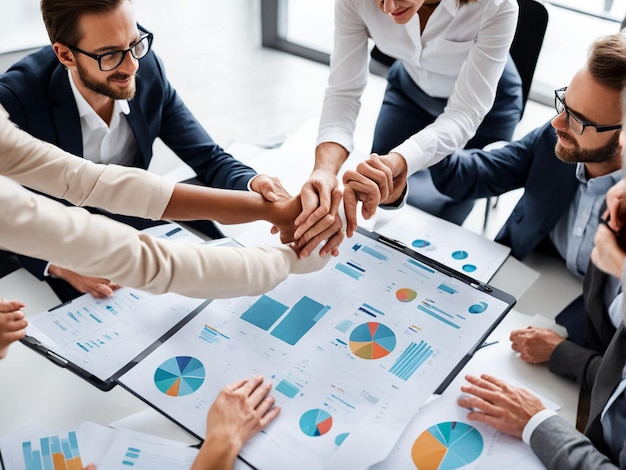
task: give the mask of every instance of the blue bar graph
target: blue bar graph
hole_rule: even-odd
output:
[[[325,306],[308,297],[304,296],[301,300],[298,301],[287,315],[273,330],[270,334],[291,345],[295,345],[323,316],[330,308],[330,306]]]
[[[26,470],[55,470],[59,469],[72,470],[81,470],[83,467],[81,460],[76,433],[72,431],[68,433],[67,437],[54,436],[41,438],[39,441],[40,450],[35,450],[32,441],[27,441],[22,443],[22,453]]]
[[[205,324],[199,336],[200,339],[204,341],[212,344],[216,344],[220,342],[224,339],[228,340],[230,338],[211,326],[206,324]]]
[[[409,258],[408,257],[407,262],[424,270],[432,274],[434,274],[436,271],[433,269],[411,258]]]
[[[242,314],[240,318],[266,331],[288,310],[288,306],[284,305],[277,301],[266,295],[262,295],[251,307]]]
[[[388,256],[366,245],[362,246],[362,251],[382,261],[386,261],[388,260]]]
[[[432,310],[434,307],[427,304],[420,304],[417,308],[421,311],[442,322],[456,329],[460,329],[460,326],[448,320],[443,316],[440,315]],[[444,312],[444,315],[450,316],[450,315]],[[441,313],[443,311],[437,308]]]
[[[457,290],[449,286],[444,283],[443,283],[439,285],[437,289],[444,293],[453,294],[457,293]]]
[[[141,453],[141,450],[137,448],[129,447],[126,452],[124,460],[122,460],[122,465],[131,467],[135,465],[140,457]]]
[[[428,344],[421,340],[419,344],[412,342],[406,350],[401,355],[392,366],[389,371],[406,382],[420,366],[430,358],[433,353],[432,349]]]
[[[358,280],[365,275],[364,274],[363,270],[357,270],[345,264],[341,263],[337,263],[335,266],[335,269],[340,272],[349,276],[357,280]]]

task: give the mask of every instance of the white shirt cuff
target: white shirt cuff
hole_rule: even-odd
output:
[[[249,180],[247,184],[247,190],[249,191],[253,191],[251,187],[252,182],[258,175],[259,174],[255,175],[251,178]]]
[[[533,415],[524,428],[522,435],[522,439],[525,444],[530,445],[530,439],[532,434],[539,425],[549,418],[558,414],[553,410],[545,409]]]
[[[47,277],[50,276],[49,269],[49,268],[51,265],[51,263],[47,263],[44,269],[43,273],[43,277]]]

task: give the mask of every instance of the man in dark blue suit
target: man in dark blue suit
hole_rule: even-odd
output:
[[[277,179],[262,175],[235,159],[216,144],[186,106],[167,79],[162,62],[151,49],[152,35],[138,27],[130,0],[60,2],[56,0],[44,0],[41,4],[44,21],[52,44],[18,62],[0,77],[0,104],[6,108],[13,122],[36,137],[54,144],[69,152],[100,163],[113,163],[147,169],[151,159],[154,141],[159,138],[196,172],[199,183],[218,188],[257,191],[270,201],[287,195]],[[64,300],[79,293],[57,278],[66,279],[78,292],[89,292],[98,297],[110,295],[115,287],[107,279],[87,278],[39,260],[22,259],[22,264],[38,277],[47,279]],[[205,221],[199,229],[213,237],[219,233],[212,223]],[[139,229],[154,224],[147,221],[123,219]]]

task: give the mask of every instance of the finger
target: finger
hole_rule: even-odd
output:
[[[269,382],[265,382],[257,385],[257,386],[248,397],[248,401],[253,407],[255,410],[259,406],[268,395],[273,385]]]
[[[25,307],[25,305],[23,302],[14,300],[9,301],[5,300],[1,300],[3,301],[0,301],[0,313],[4,313],[13,312],[17,310],[19,310]]]
[[[311,188],[306,186],[302,189],[300,197],[301,197],[302,211],[300,215],[294,220],[294,225],[299,226],[307,221],[311,217],[314,212],[320,205],[320,198],[318,192]]]
[[[294,234],[294,237],[296,240],[300,238],[316,224],[324,217],[329,213],[330,206],[328,203],[324,207],[324,203],[320,199],[320,205],[304,222],[299,225]]]
[[[303,246],[298,246],[296,249],[299,259],[305,258],[311,254],[315,250],[317,246],[325,240],[328,239],[325,245],[320,249],[319,256],[324,257],[330,252],[338,251],[338,247],[344,238],[343,229],[336,230],[331,228],[311,239]]]
[[[325,257],[330,253],[334,257],[338,256],[339,252],[339,248],[344,238],[344,233],[343,229],[341,229],[328,239],[328,240],[320,250],[320,256]]]
[[[267,425],[276,419],[276,418],[279,414],[282,408],[274,406],[265,413],[260,420],[260,429],[264,429]]]
[[[351,185],[344,186],[343,202],[346,221],[346,232],[348,237],[352,236],[358,227],[356,211],[357,211],[358,199],[356,194]]]
[[[234,392],[240,389],[248,380],[249,379],[240,379],[224,387],[225,389],[229,391]]]
[[[237,391],[243,393],[247,397],[249,397],[263,381],[263,377],[259,375],[253,375],[244,381],[244,383],[239,387]]]

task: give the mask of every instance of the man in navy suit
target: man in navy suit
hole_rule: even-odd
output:
[[[276,178],[257,174],[253,169],[236,160],[216,144],[186,106],[168,81],[161,61],[151,49],[152,35],[137,25],[132,5],[129,0],[59,2],[54,0],[42,0],[41,5],[43,17],[52,45],[30,55],[16,64],[0,77],[0,104],[6,108],[13,122],[36,137],[54,144],[69,152],[100,163],[113,163],[147,169],[151,159],[153,143],[158,137],[196,172],[200,183],[219,188],[256,191],[271,201],[288,195]],[[89,292],[97,297],[109,296],[116,287],[105,279],[84,277],[41,260],[22,259],[22,264],[39,277],[48,280],[63,299],[75,296],[79,292]],[[200,229],[212,236],[217,235],[217,229],[208,221]],[[148,225],[147,221],[123,219],[141,230]],[[74,289],[57,279],[68,281]]]
[[[585,66],[572,79],[569,86],[555,91],[556,117],[519,140],[496,150],[487,151],[479,149],[457,151],[430,168],[432,180],[439,191],[455,200],[474,199],[499,195],[516,188],[524,188],[524,193],[496,237],[496,241],[511,247],[511,254],[520,260],[537,249],[555,254],[565,260],[568,269],[582,280],[585,275],[607,190],[622,178],[619,132],[622,121],[620,95],[626,79],[626,35],[614,34],[599,39],[591,46]],[[399,173],[383,174],[380,169],[386,166],[392,168],[395,164],[381,165],[373,158],[358,165],[357,170],[344,173],[344,203],[350,235],[356,221],[356,201],[363,201],[363,216],[371,216],[379,204],[392,205],[402,203],[401,193],[406,199],[406,177]],[[566,339],[547,329],[533,328],[518,332],[512,337],[514,350],[524,353],[521,357],[531,363],[547,362],[557,345]],[[568,328],[571,338],[580,344],[584,343],[585,307],[580,301],[556,320]],[[619,291],[619,282],[615,281],[607,289],[605,300],[607,309]],[[398,163],[395,167],[402,168],[407,165]],[[384,157],[393,159],[394,153]]]

